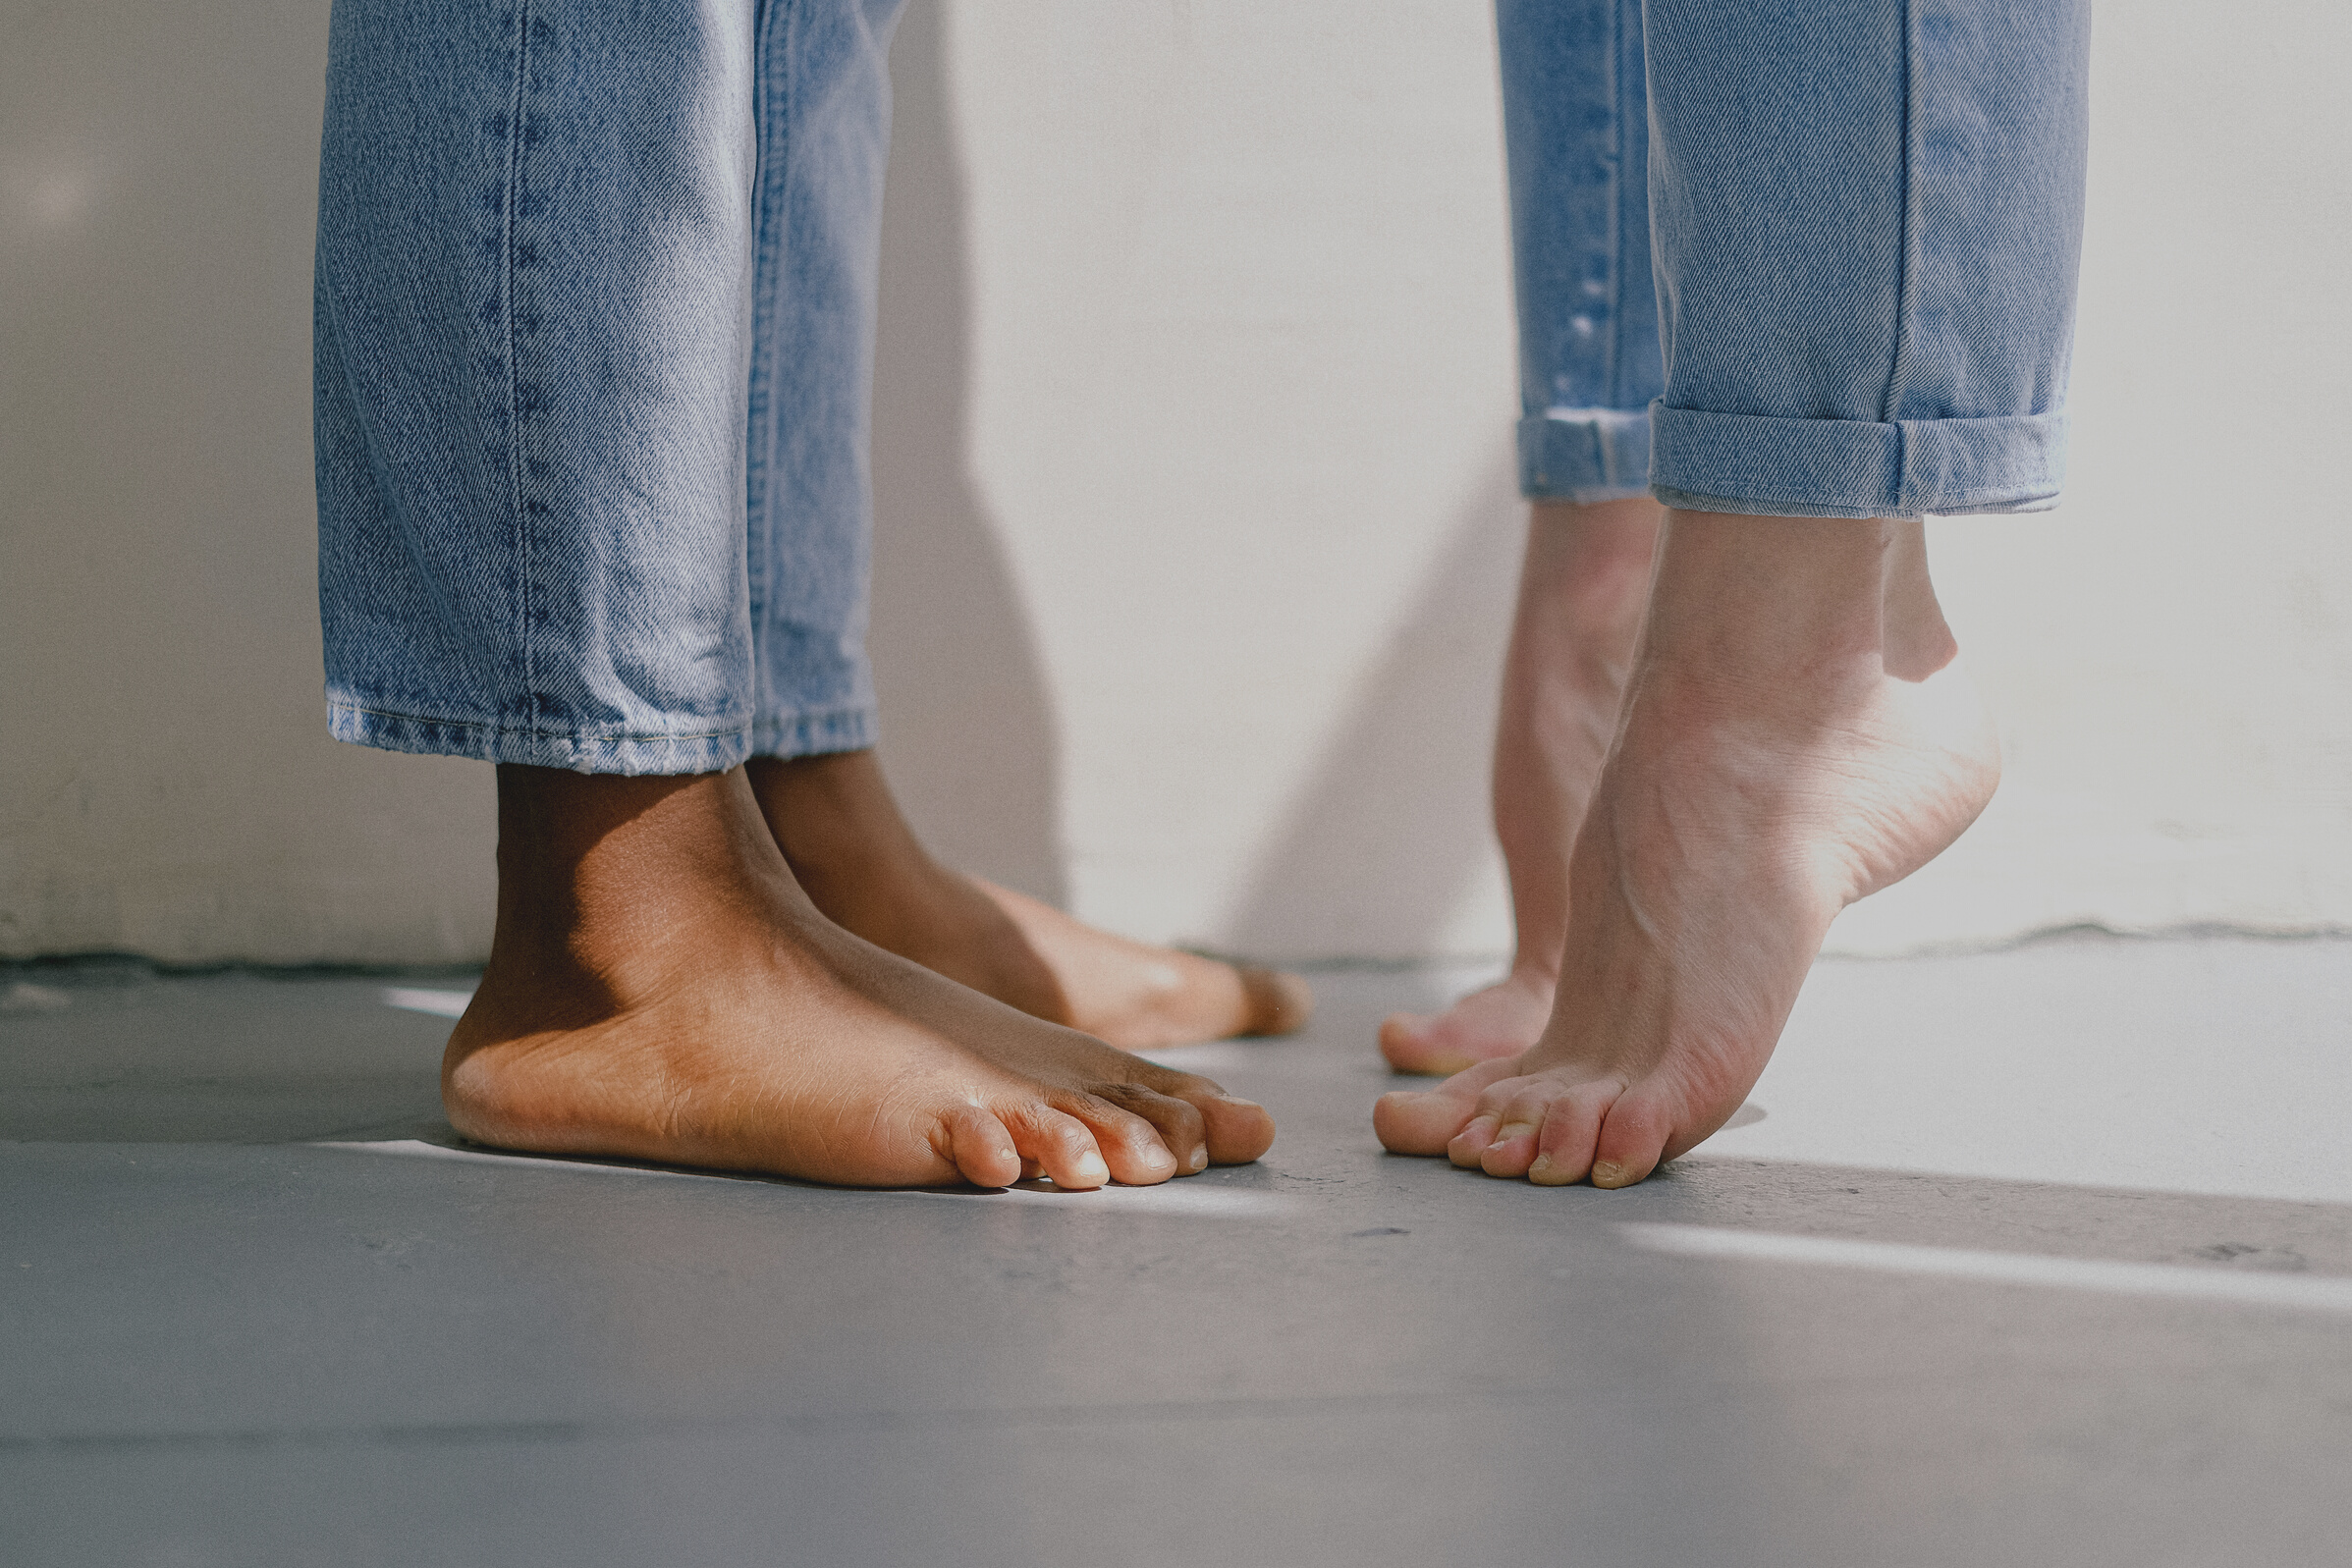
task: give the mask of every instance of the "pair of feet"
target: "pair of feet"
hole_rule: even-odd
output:
[[[1663,523],[1624,502],[1533,530],[1497,753],[1497,804],[1522,940],[1511,979],[1435,1020],[1391,1019],[1382,1046],[1395,1066],[1463,1068],[1434,1091],[1384,1096],[1374,1121],[1386,1147],[1542,1183],[1624,1186],[1701,1141],[1734,1112],[1761,1072],[1836,911],[1931,860],[1978,815],[1997,781],[1997,748],[1930,586],[1919,524],[1674,514]],[[716,776],[629,780],[501,768],[500,914],[491,962],[445,1060],[445,1099],[458,1128],[490,1144],[766,1170],[853,1184],[1004,1183],[1040,1173],[1067,1187],[1153,1182],[1264,1153],[1274,1129],[1263,1108],[1116,1049],[1295,1027],[1309,1003],[1297,981],[1118,941],[1032,901],[941,872],[904,830],[867,755]]]
[[[1297,1028],[1313,1003],[1297,979],[1112,938],[1036,901],[939,868],[899,816],[872,754],[859,752],[690,777],[627,778],[500,767],[499,907],[491,960],[444,1056],[444,1100],[454,1126],[478,1142],[544,1152],[613,1155],[863,1185],[1004,1184],[1038,1174],[1069,1188],[1151,1183],[1262,1155],[1275,1133],[1266,1111],[1200,1076],[1164,1068],[1119,1049]]]

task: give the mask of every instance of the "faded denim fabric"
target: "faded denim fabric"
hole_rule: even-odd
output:
[[[615,0],[337,0],[332,19],[316,272],[315,384],[322,612],[331,731],[368,745],[614,774],[722,771],[753,754],[797,755],[872,744],[875,703],[864,643],[870,500],[867,444],[880,200],[890,114],[885,55],[900,0],[715,0],[646,5]]]
[[[1724,513],[1867,517],[2045,510],[2060,490],[2087,133],[2088,0],[1500,0],[1522,360],[1521,482],[1531,498],[1588,501],[1632,493],[1635,457],[1647,451],[1650,488],[1668,505]],[[1647,140],[1647,248],[1656,283],[1656,314],[1635,309],[1636,163]],[[1648,135],[1632,122],[1646,61]]]
[[[1529,498],[1589,503],[1648,493],[1651,438],[1649,406],[1665,389],[1665,377],[1652,265],[1647,164],[1648,133],[1640,0],[1498,0],[1497,11],[1518,319],[1522,417],[1516,430],[1521,487]]]
[[[890,113],[886,54],[900,0],[336,0],[331,32],[316,274],[316,404],[321,596],[331,730],[373,746],[618,773],[684,773],[872,744],[876,719],[865,636],[870,498],[867,446],[880,201]],[[1653,490],[1671,504],[1723,512],[1856,516],[2041,509],[2057,494],[2082,195],[2088,0],[1499,0],[1522,366],[1521,477],[1530,496],[1588,501]]]

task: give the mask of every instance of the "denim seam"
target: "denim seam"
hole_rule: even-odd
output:
[[[771,100],[780,73],[755,64],[752,95],[754,148],[750,192],[751,316],[745,382],[744,490],[746,609],[755,646],[769,594],[772,541],[761,524],[773,480],[769,407],[773,394],[772,367],[765,348],[773,321],[778,281],[770,225],[775,221],[771,192],[772,170],[787,167],[784,158],[771,156],[770,134],[781,144],[791,125],[790,115],[779,116]],[[774,30],[790,25],[777,19],[790,9],[771,0],[760,0],[755,17],[754,59],[764,63],[776,50]]]
[[[757,724],[749,719],[721,729],[677,732],[601,731],[543,728],[535,724],[514,724],[437,717],[329,699],[329,709],[365,717],[413,723],[497,735],[524,735],[578,743],[599,742],[699,741],[748,735]]]
[[[1607,195],[1608,229],[1605,245],[1611,271],[1611,319],[1602,351],[1607,360],[1607,373],[1603,380],[1612,406],[1622,402],[1621,365],[1618,350],[1623,328],[1622,197],[1624,137],[1623,129],[1624,87],[1622,67],[1621,7],[1610,6],[1606,56],[1617,114],[1612,123],[1611,171]]]
[[[528,507],[523,494],[523,465],[517,313],[517,237],[523,200],[523,162],[527,136],[526,127],[532,0],[516,0],[516,64],[510,125],[502,252],[505,289],[503,327],[507,361],[507,414],[512,530],[517,543],[516,580],[517,633],[523,678],[523,700],[530,732],[536,732],[538,694],[533,645],[532,544]]]
[[[1918,135],[1916,42],[1916,0],[1903,0],[1901,27],[1902,120],[1899,179],[1901,187],[1895,310],[1889,370],[1880,415],[1881,423],[1896,424],[1906,390],[1913,349],[1913,318],[1916,306],[1918,217],[1918,162],[1916,140]],[[1907,464],[1902,436],[1898,428],[1895,470],[1898,494]]]

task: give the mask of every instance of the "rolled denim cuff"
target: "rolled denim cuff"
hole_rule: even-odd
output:
[[[2064,413],[1989,418],[1885,422],[1767,417],[1668,407],[1661,402],[1652,406],[1652,489],[1663,503],[1686,510],[1745,514],[1866,518],[2036,512],[2054,507],[2062,482],[2066,429]]]
[[[1652,441],[1650,411],[1598,408],[1560,409],[1521,419],[1517,427],[1520,489],[1526,499],[1589,504],[1643,495],[1649,490]]]
[[[867,749],[879,742],[876,712],[871,706],[854,706],[833,710],[760,718],[751,728],[750,754],[785,759]]]
[[[717,730],[681,733],[575,732],[387,711],[339,700],[329,700],[329,730],[338,740],[400,752],[463,757],[498,763],[559,768],[581,773],[624,775],[679,775],[724,772],[742,762],[749,751],[749,730],[739,724]]]

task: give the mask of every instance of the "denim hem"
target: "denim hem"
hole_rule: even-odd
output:
[[[330,733],[338,740],[400,752],[464,757],[499,763],[560,768],[580,773],[629,775],[677,775],[724,772],[741,763],[749,750],[750,726],[685,734],[577,733],[383,711],[331,699],[328,705]]]
[[[868,705],[794,715],[764,717],[754,722],[750,731],[750,752],[754,755],[786,759],[868,749],[878,742],[878,727],[875,710]]]
[[[1670,506],[1744,514],[1853,517],[1903,517],[2042,511],[2053,506],[2062,482],[2066,428],[2064,413],[1988,418],[1883,422],[1767,417],[1668,407],[1662,402],[1652,406],[1653,492]]]
[[[1521,419],[1517,426],[1520,491],[1526,499],[1590,504],[1647,494],[1651,460],[1651,417],[1648,409],[1558,408]]]

